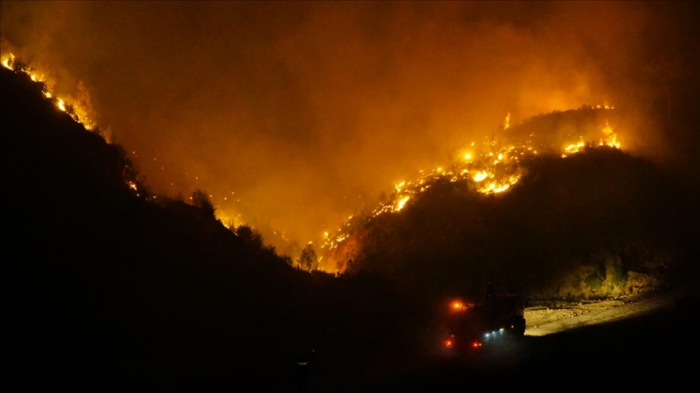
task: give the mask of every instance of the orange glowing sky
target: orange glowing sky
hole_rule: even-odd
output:
[[[461,147],[502,129],[505,115],[511,113],[511,126],[533,115],[605,102],[626,109],[636,137],[628,146],[650,156],[666,154],[662,136],[647,122],[641,110],[669,94],[667,87],[687,71],[676,59],[689,41],[678,40],[687,21],[660,4],[637,3],[511,2],[164,2],[2,2],[0,11],[3,54],[11,51],[31,64],[50,71],[57,95],[77,96],[79,84],[89,91],[100,127],[111,131],[115,142],[132,152],[148,187],[160,194],[189,196],[198,187],[211,194],[220,216],[234,217],[259,229],[282,253],[288,244],[273,236],[272,230],[301,245],[337,228],[349,216],[376,206],[380,194],[400,181],[448,162]]]

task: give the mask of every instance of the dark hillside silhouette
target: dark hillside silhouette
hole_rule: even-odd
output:
[[[216,376],[229,379],[222,382],[228,385],[255,383],[261,386],[294,384],[295,354],[317,346],[321,360],[335,347],[346,345],[346,358],[378,342],[362,332],[382,313],[373,311],[372,292],[358,295],[329,275],[296,270],[255,234],[242,238],[213,217],[215,207],[202,197],[195,206],[164,197],[153,198],[137,179],[138,174],[120,146],[107,144],[99,135],[86,130],[40,94],[42,86],[20,73],[0,69],[2,104],[1,160],[2,164],[5,292],[11,361],[28,381],[89,385],[97,381],[111,381],[125,386],[180,386],[222,383]],[[138,194],[129,187],[129,181],[139,185]]]
[[[518,184],[504,194],[486,195],[477,193],[472,179],[453,181],[447,176],[434,180],[426,191],[415,196],[402,212],[368,218],[351,233],[349,241],[339,248],[339,255],[346,255],[349,274],[372,272],[388,277],[417,296],[438,298],[455,294],[479,297],[486,278],[493,275],[505,290],[518,291],[533,297],[584,299],[634,295],[640,291],[660,289],[680,273],[697,267],[697,223],[700,213],[692,183],[675,172],[614,148],[594,146],[566,158],[544,154],[524,162],[525,174]],[[572,124],[588,124],[596,121],[600,111],[584,109],[539,116],[522,125],[529,132],[543,132],[549,127],[565,128],[568,115]]]
[[[214,218],[215,207],[199,189],[196,204],[150,194],[121,146],[107,144],[98,133],[87,131],[43,96],[40,85],[23,74],[0,68],[1,121],[0,171],[3,184],[2,203],[7,343],[10,373],[28,387],[34,385],[124,391],[242,389],[253,391],[295,388],[299,360],[313,351],[313,361],[307,371],[311,392],[320,379],[330,386],[361,385],[362,378],[403,366],[409,357],[435,344],[430,329],[444,298],[455,294],[481,296],[488,276],[499,285],[520,290],[560,291],[545,284],[565,286],[568,276],[602,292],[609,283],[625,283],[636,273],[663,276],[692,265],[698,214],[694,199],[678,179],[643,160],[611,149],[593,150],[567,158],[543,157],[530,163],[528,175],[508,193],[489,198],[475,193],[470,182],[437,182],[399,214],[387,214],[360,225],[349,241],[360,251],[341,277],[293,268],[250,227],[229,228]],[[307,253],[310,269],[316,260],[311,247]]]

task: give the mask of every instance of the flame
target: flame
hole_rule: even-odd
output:
[[[511,114],[509,113],[507,113],[507,114],[504,121],[503,125],[503,129],[506,130],[510,127],[510,118]]]
[[[607,119],[606,122],[606,126],[602,130],[605,138],[601,139],[599,145],[604,146],[612,147],[620,150],[620,144],[617,140],[617,136],[613,128],[609,124]]]
[[[395,211],[401,211],[410,198],[410,196],[404,196],[398,201],[396,206]]]
[[[402,187],[407,183],[404,181],[401,182],[396,184],[395,183],[395,188],[397,192],[401,192]]]
[[[567,155],[576,153],[580,151],[586,146],[585,142],[583,141],[583,137],[580,137],[580,141],[578,143],[574,144],[570,144],[564,148],[564,153],[562,154],[562,158],[568,157],[567,156]]]
[[[1,62],[4,67],[11,70],[14,70],[13,67],[15,57],[14,56],[11,52],[9,55],[9,56],[2,59]]]
[[[488,173],[485,171],[481,171],[477,173],[476,173],[473,178],[475,182],[480,182],[487,178],[488,177]]]

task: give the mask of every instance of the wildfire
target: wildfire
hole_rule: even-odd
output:
[[[436,180],[447,180],[451,182],[468,181],[475,185],[477,192],[487,195],[497,194],[505,192],[517,184],[524,174],[520,161],[538,154],[529,141],[523,144],[515,144],[502,147],[500,142],[491,136],[480,143],[472,142],[467,150],[463,150],[462,160],[449,166],[440,166],[430,171],[420,171],[419,177],[414,181],[402,180],[394,185],[394,193],[389,201],[379,206],[366,217],[371,219],[383,214],[400,212],[405,209],[409,202],[418,195],[427,191]],[[97,127],[92,118],[92,109],[88,101],[56,96],[51,86],[46,83],[46,74],[40,73],[17,59],[10,53],[0,57],[2,66],[17,73],[26,74],[33,82],[42,83],[42,94],[55,105],[57,109],[67,114],[87,130],[96,131]],[[327,250],[334,250],[342,242],[349,238],[350,223],[354,216],[350,216],[344,226],[338,229],[338,234],[323,233],[324,242],[321,247]],[[614,130],[606,120],[598,145],[620,149],[621,145]],[[560,157],[565,157],[579,152],[592,143],[586,143],[581,136],[579,141],[564,146]],[[136,195],[140,195],[139,187],[135,181],[125,179],[125,183]],[[503,130],[510,129],[511,114],[507,113],[502,125]],[[239,221],[238,217],[225,217],[226,221],[236,225]],[[81,83],[78,87],[79,92],[89,97],[85,88]],[[609,110],[615,107],[607,105],[596,105],[595,108]],[[455,303],[456,309],[467,309],[468,305]],[[288,240],[282,233],[282,239]]]
[[[70,115],[73,120],[85,127],[88,131],[95,131],[96,125],[88,114],[91,110],[80,103],[76,100],[71,100],[67,101],[62,98],[56,97],[51,87],[46,83],[45,74],[38,74],[35,69],[22,62],[17,60],[14,54],[10,53],[6,56],[3,56],[0,62],[6,68],[15,72],[26,74],[33,82],[39,82],[43,84],[43,94],[46,98],[51,100],[57,108]],[[85,90],[81,83],[77,88]]]
[[[474,174],[473,178],[475,182],[480,182],[484,180],[488,177],[488,173],[485,171],[481,171]]]
[[[477,191],[484,194],[495,194],[504,192],[509,189],[519,181],[523,174],[518,161],[539,154],[534,148],[527,143],[520,145],[512,145],[498,149],[496,140],[492,138],[483,143],[483,151],[479,156],[469,152],[463,155],[464,160],[450,169],[439,167],[429,172],[422,171],[419,179],[414,182],[404,180],[394,185],[395,193],[394,201],[378,207],[371,215],[375,217],[381,214],[401,211],[412,196],[426,191],[430,186],[431,182],[440,178],[448,178],[452,182],[469,179],[478,184]],[[619,143],[612,127],[606,121],[606,127],[602,130],[603,136],[599,144],[620,149]],[[566,145],[563,149],[562,158],[580,152],[587,144],[582,138],[577,142]],[[504,129],[510,128],[510,112],[506,117],[504,124]],[[597,106],[603,109],[613,109],[609,106]],[[476,146],[473,141],[470,146]]]
[[[13,54],[9,54],[9,56],[1,60],[2,65],[6,68],[12,70],[13,70],[12,64],[14,63],[14,58],[15,58]]]
[[[617,136],[613,128],[609,124],[608,120],[606,120],[606,125],[601,131],[603,134],[603,138],[601,138],[598,145],[601,146],[606,146],[618,149],[620,149],[621,145],[617,139]],[[587,144],[583,141],[583,137],[580,137],[580,141],[578,143],[569,145],[564,148],[564,152],[561,156],[565,158],[569,155],[576,153],[582,150]],[[604,109],[612,109],[612,107],[605,106]]]
[[[604,138],[600,140],[599,146],[607,146],[615,148],[620,149],[620,144],[617,140],[617,136],[614,131],[614,130],[609,124],[606,119],[606,125],[603,129]]]
[[[82,94],[85,98],[77,100],[66,97],[65,99],[55,95],[51,86],[46,81],[44,73],[38,74],[36,70],[25,63],[20,61],[11,53],[0,57],[0,62],[2,66],[14,72],[26,75],[35,83],[41,83],[42,91],[43,96],[54,104],[56,108],[70,116],[73,120],[81,125],[88,131],[98,131],[97,126],[89,114],[93,112],[92,108],[89,101],[89,96],[81,81],[77,87],[79,95]],[[126,175],[124,181],[127,187],[134,192],[135,195],[141,196],[138,186],[135,181],[128,179]]]
[[[463,155],[464,161],[448,168],[442,166],[428,172],[422,171],[419,179],[413,182],[404,180],[398,183],[394,184],[395,196],[392,202],[380,206],[372,212],[372,218],[387,213],[400,212],[412,196],[426,191],[431,187],[431,183],[441,178],[445,178],[452,182],[469,179],[479,184],[477,190],[484,194],[494,194],[504,192],[519,181],[522,169],[516,164],[528,149],[523,146],[510,146],[494,151],[495,142],[492,140],[484,142],[484,148],[490,152],[477,155],[470,152]],[[535,154],[529,148],[529,154]],[[470,145],[474,147],[474,142]]]
[[[562,154],[562,158],[568,157],[566,156],[572,154],[573,154],[578,152],[585,147],[585,141],[584,143],[582,136],[580,140],[578,143],[574,144],[570,144],[564,148],[564,153]]]
[[[398,201],[394,210],[395,211],[399,211],[403,209],[403,208],[410,198],[409,196],[404,196]]]
[[[380,205],[365,218],[372,219],[384,214],[401,212],[406,206],[408,201],[429,189],[435,180],[444,179],[454,182],[466,180],[475,183],[477,192],[487,195],[503,193],[509,190],[520,181],[524,174],[524,170],[520,162],[538,155],[538,150],[529,144],[534,134],[530,134],[525,144],[514,144],[502,147],[500,142],[493,137],[485,139],[480,145],[475,142],[470,143],[469,151],[463,150],[460,161],[450,167],[440,166],[431,171],[419,171],[419,176],[417,180],[413,181],[402,180],[394,185],[394,194],[390,201]],[[603,135],[598,144],[600,146],[607,146],[619,149],[621,146],[613,129],[606,120],[605,126],[601,131]],[[346,224],[338,229],[339,234],[335,237],[327,237],[323,248],[330,251],[338,247],[340,242],[349,237],[350,219]],[[563,158],[582,151],[587,146],[592,146],[593,142],[584,141],[583,137],[579,137],[579,141],[564,145],[560,153]],[[503,124],[503,130],[510,128],[510,113],[508,113]],[[608,105],[598,105],[590,108],[606,110],[615,109]]]

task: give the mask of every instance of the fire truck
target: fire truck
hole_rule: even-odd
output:
[[[460,300],[455,300],[450,303],[448,314],[445,319],[444,332],[441,345],[443,351],[454,354],[463,354],[478,351],[483,347],[487,347],[523,337],[525,330],[526,322],[524,316],[525,300],[521,295],[513,294],[497,295],[494,290],[493,284],[489,281],[485,298],[477,302],[468,302]]]

